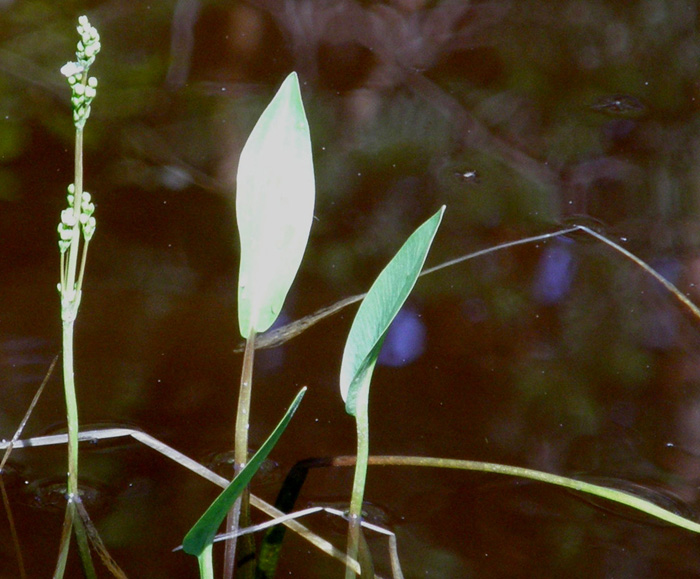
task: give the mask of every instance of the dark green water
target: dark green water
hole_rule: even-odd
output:
[[[76,336],[76,369],[82,423],[132,424],[200,461],[231,448],[240,362],[235,305],[237,242],[233,209],[237,156],[256,118],[289,70],[299,74],[315,150],[317,201],[310,246],[283,315],[288,322],[367,288],[409,233],[444,203],[448,209],[429,258],[429,266],[489,246],[578,224],[589,225],[647,261],[697,303],[700,283],[700,37],[696,2],[686,0],[625,3],[583,0],[566,2],[330,1],[44,2],[25,0],[0,5],[0,438],[10,438],[60,344],[56,226],[72,174],[72,128],[61,66],[73,57],[77,16],[86,11],[102,35],[103,48],[93,72],[101,80],[86,134],[86,188],[94,195],[98,228],[91,246]],[[371,402],[372,453],[440,456],[507,463],[570,476],[601,477],[696,512],[700,479],[700,325],[658,283],[610,248],[581,234],[491,254],[422,278],[375,374]],[[406,577],[700,577],[698,537],[544,485],[477,474],[376,467],[370,470],[366,496],[396,533]],[[80,470],[96,494],[91,513],[111,553],[130,577],[196,578],[196,561],[173,550],[217,490],[137,443],[86,446]],[[272,458],[279,466],[253,489],[272,501],[287,470],[300,459],[354,453],[354,426],[337,392],[340,357],[355,308],[350,308],[257,358],[251,429],[252,444],[262,443],[302,384],[310,391]],[[49,577],[56,559],[62,514],[41,491],[64,477],[65,448],[17,450],[7,482],[30,577]],[[341,577],[341,567],[294,537],[285,548],[280,576]],[[310,475],[298,505],[344,502],[351,488],[352,470],[322,469]],[[27,425],[27,435],[45,434],[66,419],[57,372]],[[7,523],[0,525],[0,577],[17,577]],[[318,516],[307,523],[340,547],[345,543],[337,522]],[[389,576],[385,541],[370,539],[380,573]]]

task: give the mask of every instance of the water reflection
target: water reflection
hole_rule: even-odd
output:
[[[455,179],[462,183],[472,185],[476,185],[481,183],[481,177],[479,173],[475,170],[466,170],[462,171],[454,171],[453,176],[454,174]]]
[[[695,521],[700,521],[699,512],[686,501],[669,490],[650,483],[643,483],[634,481],[627,478],[620,478],[590,475],[577,475],[577,479],[599,485],[623,491],[633,496],[645,499],[662,508],[685,518]],[[628,508],[622,505],[580,493],[575,493],[583,500],[589,502],[602,509],[620,516],[649,525],[670,526],[661,520],[646,516],[639,511]]]
[[[348,523],[347,514],[350,506],[348,500],[328,498],[323,499],[319,499],[307,502],[306,507],[319,507],[326,508],[341,512],[344,516],[340,516],[330,513],[325,513],[324,518],[329,522],[329,527],[334,534],[340,537],[347,535]],[[395,518],[387,507],[376,504],[372,502],[367,501],[363,503],[362,516],[365,521],[380,527],[391,530],[391,525]]]
[[[637,117],[642,115],[647,111],[647,107],[637,98],[631,95],[625,95],[621,94],[619,95],[605,96],[598,99],[590,106],[592,110],[614,116],[618,116]]]
[[[37,385],[41,383],[55,353],[56,345],[49,340],[39,337],[34,337],[11,335],[0,336],[0,374],[6,394],[13,390],[22,390],[24,386]]]
[[[566,296],[572,284],[576,269],[574,257],[571,251],[572,240],[564,238],[558,238],[544,249],[540,258],[533,286],[533,297],[539,302],[546,305],[556,304]]]
[[[397,315],[390,327],[385,338],[378,360],[378,364],[393,367],[401,367],[412,363],[422,355],[425,349],[427,331],[419,313],[414,308],[404,307]]]
[[[445,202],[449,209],[431,255],[431,263],[557,228],[566,214],[583,216],[655,266],[697,300],[700,285],[698,53],[697,5],[692,1],[630,3],[584,0],[557,5],[539,0],[469,2],[264,0],[136,4],[119,0],[91,8],[111,51],[104,51],[104,85],[86,141],[86,175],[97,200],[100,225],[91,250],[77,343],[81,418],[135,421],[182,450],[229,447],[237,370],[235,312],[236,239],[231,211],[238,154],[253,123],[280,81],[294,67],[299,73],[315,146],[319,205],[311,245],[288,307],[290,320],[365,289],[421,217]],[[564,471],[576,440],[601,440],[610,414],[622,414],[669,485],[694,501],[698,477],[700,352],[697,324],[630,264],[586,235],[535,247],[518,247],[420,279],[416,288],[418,309],[404,313],[385,343],[383,380],[399,383],[408,392],[398,405],[394,388],[374,387],[373,442],[393,450],[486,459]],[[58,3],[27,0],[3,4],[0,102],[0,250],[3,412],[7,438],[49,362],[60,330],[55,299],[55,222],[70,173],[70,119],[59,73],[75,18]],[[518,486],[490,496],[442,473],[370,477],[370,489],[394,512],[416,516],[399,543],[411,563],[407,574],[447,577],[552,576],[652,576],[661,565],[666,576],[697,575],[700,563],[687,536],[608,515],[552,490]],[[289,387],[309,383],[309,394],[274,459],[282,462],[352,450],[352,427],[335,394],[339,361],[351,314],[344,312],[260,361],[253,422],[262,439],[275,423]],[[139,457],[149,494],[144,504],[125,499],[108,520],[115,543],[135,545],[126,555],[137,577],[193,577],[197,570],[166,553],[204,506],[207,490],[148,459]],[[50,389],[28,428],[37,430],[63,418],[59,387]],[[304,554],[287,562],[294,576],[323,576]],[[605,445],[592,445],[591,462],[610,467],[620,454]],[[616,473],[623,481],[648,463],[635,453]],[[45,479],[64,463],[37,459],[33,478]],[[135,460],[132,448],[105,470],[116,476]],[[669,440],[690,452],[660,453],[653,443]],[[31,518],[30,540],[47,524]],[[342,492],[342,481],[331,480],[323,491]],[[44,535],[32,552],[45,559]],[[144,555],[153,537],[163,539]]]
[[[253,480],[252,485],[253,492],[260,492],[261,488],[276,489],[282,480],[282,474],[278,463],[268,457],[261,465]],[[230,480],[235,477],[235,460],[234,451],[226,451],[211,454],[203,459],[202,463],[218,474]],[[251,450],[249,454],[252,456],[255,451]]]
[[[65,477],[57,477],[53,478],[36,480],[29,483],[24,490],[30,505],[35,508],[43,510],[49,510],[57,513],[65,511],[67,491]],[[97,516],[108,506],[109,494],[105,487],[93,481],[81,480],[79,487],[79,495],[84,505],[93,516]]]

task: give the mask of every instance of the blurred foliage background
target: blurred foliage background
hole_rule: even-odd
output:
[[[431,255],[432,264],[495,244],[580,223],[590,225],[642,257],[698,302],[700,278],[699,15],[693,0],[596,1],[284,0],[69,1],[5,0],[0,3],[0,364],[3,437],[9,435],[58,345],[56,226],[73,168],[69,92],[58,69],[73,56],[77,15],[87,13],[101,33],[103,49],[94,68],[100,84],[86,133],[86,187],[96,196],[98,231],[91,248],[79,329],[82,419],[134,423],[197,456],[229,444],[238,359],[234,354],[237,242],[232,209],[238,153],[260,112],[290,69],[299,73],[315,149],[318,193],[311,247],[286,312],[289,321],[366,287],[411,230],[443,202],[449,207]],[[578,473],[644,482],[645,488],[671,490],[693,506],[700,480],[700,366],[698,325],[659,286],[610,249],[580,235],[548,243],[500,252],[422,279],[413,302],[428,339],[416,362],[378,371],[373,444],[377,452],[421,453],[508,462],[572,475]],[[442,569],[441,577],[498,576],[516,565],[527,575],[547,574],[657,576],[695,576],[700,558],[682,551],[687,536],[608,518],[561,493],[487,481],[423,472],[399,497],[390,481],[370,481],[370,492],[405,518],[403,544],[426,549],[414,568]],[[346,315],[277,351],[261,354],[254,437],[262,441],[295,383],[312,386],[292,440],[282,442],[278,459],[284,464],[313,455],[353,452],[352,433],[335,390],[342,342],[350,316]],[[166,499],[153,501],[159,472],[141,475],[149,517],[137,519],[156,544],[174,547],[194,513],[171,512],[174,529],[152,530]],[[151,552],[114,509],[102,525],[140,570]],[[124,458],[95,470],[95,478],[121,480],[110,485],[119,501],[137,469]],[[54,387],[33,417],[34,433],[62,420],[60,390]],[[177,557],[148,576],[193,576]],[[25,458],[36,478],[44,462]],[[428,511],[444,515],[439,522],[426,520]],[[329,475],[328,487],[348,483]]]

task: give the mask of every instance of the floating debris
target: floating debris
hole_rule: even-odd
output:
[[[637,98],[629,95],[617,94],[616,95],[606,96],[600,98],[590,106],[591,110],[612,116],[634,117],[638,117],[642,115],[647,111],[647,107]]]
[[[466,184],[475,185],[481,183],[481,177],[476,170],[469,170],[463,171],[459,170],[454,172],[454,177],[459,181]]]

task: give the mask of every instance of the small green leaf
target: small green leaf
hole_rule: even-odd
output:
[[[363,386],[367,387],[388,328],[407,298],[415,284],[445,210],[444,205],[439,211],[417,229],[409,238],[391,261],[380,274],[364,299],[356,315],[347,340],[341,365],[340,380],[341,393],[348,413],[355,417],[358,393]]]
[[[199,557],[212,542],[219,527],[236,500],[247,486],[257,470],[266,458],[281,436],[299,405],[306,391],[305,386],[297,395],[282,419],[264,443],[247,464],[228,486],[216,499],[190,530],[183,540],[183,550],[187,553]]]
[[[236,212],[241,245],[241,256],[238,292],[238,313],[241,336],[246,340],[252,332],[261,333],[268,329],[278,317],[287,294],[299,268],[308,239],[313,216],[315,185],[310,135],[296,73],[290,73],[256,124],[241,153],[237,177]]]

